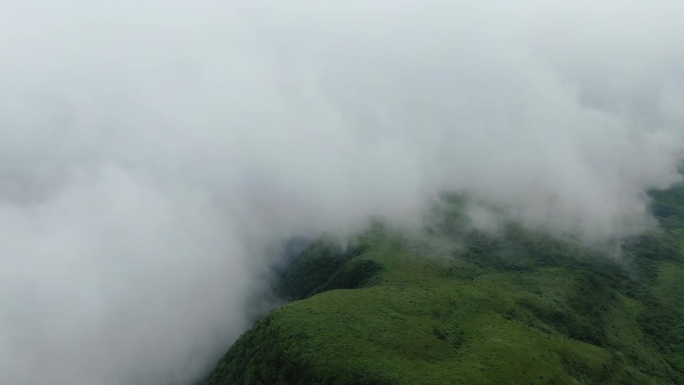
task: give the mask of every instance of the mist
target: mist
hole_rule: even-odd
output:
[[[105,5],[79,0],[60,2],[6,0],[0,13],[0,344],[0,382],[10,384],[187,384],[201,377],[253,319],[255,296],[266,290],[284,241],[294,237],[314,238],[324,233],[344,237],[362,230],[374,217],[405,227],[418,226],[425,207],[444,191],[466,194],[475,202],[474,223],[487,226],[483,207],[496,207],[526,224],[590,242],[620,239],[655,225],[648,212],[647,191],[677,183],[684,154],[684,4],[677,1],[481,1],[476,4],[430,1],[236,1],[164,2],[124,0]]]

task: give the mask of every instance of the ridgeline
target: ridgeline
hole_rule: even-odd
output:
[[[448,198],[446,208],[437,212],[424,242],[410,241],[378,224],[344,248],[324,239],[312,243],[287,270],[275,291],[292,302],[272,311],[236,341],[207,380],[209,385],[271,385],[498,384],[608,384],[623,385],[684,384],[684,188],[680,186],[664,191],[652,192],[652,210],[660,222],[660,229],[627,240],[619,258],[612,258],[567,239],[561,239],[510,223],[495,234],[474,230],[465,224],[459,198]],[[439,240],[439,249],[430,246],[431,240]]]

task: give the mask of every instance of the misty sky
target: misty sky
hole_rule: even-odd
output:
[[[248,302],[265,289],[282,241],[294,236],[314,237],[323,233],[346,236],[363,229],[370,218],[380,217],[399,225],[416,226],[426,205],[444,190],[467,194],[482,207],[497,207],[527,224],[592,242],[618,239],[652,226],[645,191],[676,183],[684,152],[684,2],[673,0],[543,1],[539,0],[429,1],[180,1],[122,0],[103,5],[92,1],[0,0],[0,383],[21,385],[50,384],[154,385],[185,384],[203,374],[249,324],[255,305]],[[475,223],[487,226],[484,210],[473,210]]]

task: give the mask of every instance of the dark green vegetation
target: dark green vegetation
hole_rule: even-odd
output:
[[[432,240],[439,240],[439,250],[407,240],[377,225],[344,249],[324,240],[314,243],[292,265],[277,288],[282,296],[299,300],[274,310],[235,343],[209,378],[208,384],[262,384],[266,385],[333,384],[684,384],[684,187],[653,193],[653,210],[661,222],[661,228],[628,241],[619,260],[588,250],[572,240],[562,240],[509,223],[497,235],[468,229],[460,213],[460,200],[452,198],[447,208],[436,213],[437,219],[428,231]]]

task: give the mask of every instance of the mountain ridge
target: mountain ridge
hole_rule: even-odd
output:
[[[626,243],[619,263],[575,241],[524,228],[514,222],[504,226],[499,234],[489,233],[466,227],[458,199],[438,214],[428,233],[433,237],[446,237],[455,241],[452,250],[435,255],[421,255],[411,241],[377,224],[345,249],[325,240],[314,241],[290,266],[276,288],[279,295],[294,301],[272,311],[236,341],[207,380],[209,385],[244,384],[539,384],[684,384],[684,327],[679,325],[684,316],[684,188],[681,184],[666,191],[653,192],[653,211],[661,223],[660,229],[634,237]]]

